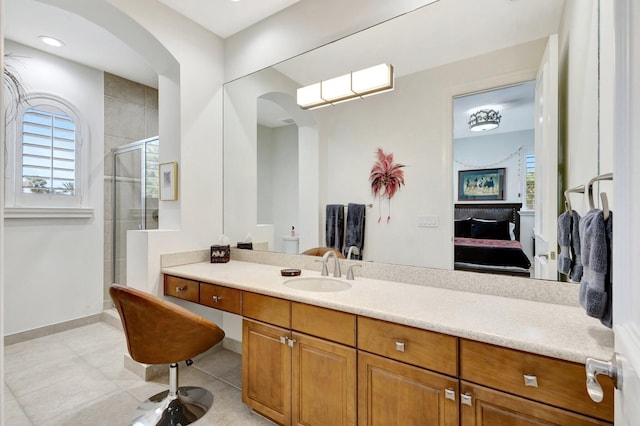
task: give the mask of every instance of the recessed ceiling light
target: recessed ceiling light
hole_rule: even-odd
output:
[[[39,36],[38,38],[44,43],[50,46],[57,47],[61,47],[65,44],[63,42],[59,40],[49,36]]]

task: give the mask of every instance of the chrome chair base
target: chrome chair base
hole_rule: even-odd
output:
[[[180,387],[174,397],[169,396],[169,390],[159,393],[151,397],[139,405],[135,413],[131,422],[131,426],[184,426],[192,423],[204,416],[212,405],[213,401],[213,396],[208,390],[198,387]]]

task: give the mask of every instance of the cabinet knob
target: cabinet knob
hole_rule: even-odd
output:
[[[455,401],[455,390],[452,388],[446,388],[445,391],[445,398],[451,400]]]
[[[403,352],[405,352],[405,343],[403,342],[396,341],[395,346],[396,351]]]
[[[296,339],[288,339],[288,346],[293,347],[296,342],[297,342]]]
[[[288,339],[286,336],[281,336],[280,339],[280,343],[282,344],[286,344]]]
[[[472,398],[471,394],[467,393],[463,393],[465,394],[461,394],[461,404],[469,406],[472,406]]]
[[[176,287],[175,290],[177,293],[182,292],[186,290],[186,287]]]
[[[221,301],[222,299],[222,297],[218,296],[213,296],[212,298],[214,303],[217,303]]]
[[[524,380],[524,382],[525,386],[538,388],[537,378],[535,375],[531,375],[525,374],[524,376],[523,374]]]

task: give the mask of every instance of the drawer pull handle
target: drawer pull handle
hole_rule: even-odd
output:
[[[396,341],[395,346],[396,351],[401,352],[405,352],[405,343],[403,342]]]
[[[222,299],[222,297],[218,296],[213,296],[212,298],[214,303],[217,303],[221,301]]]
[[[461,402],[463,405],[472,406],[472,398],[471,394],[467,393],[463,393],[465,394],[461,394]]]
[[[280,339],[280,343],[282,344],[286,344],[288,339],[286,336],[281,336]]]
[[[296,339],[288,339],[288,343],[287,341],[289,347],[293,347],[296,342],[297,342]]]
[[[446,388],[445,391],[445,398],[451,400],[455,401],[455,390],[452,388]]]
[[[537,377],[534,375],[530,375],[526,374],[522,377],[524,377],[524,382],[525,386],[538,388],[538,386]]]
[[[176,287],[175,290],[177,293],[182,292],[186,290],[186,287]]]

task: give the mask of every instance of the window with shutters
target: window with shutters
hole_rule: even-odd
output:
[[[82,206],[83,177],[82,170],[82,127],[74,108],[64,100],[51,95],[30,95],[13,126],[15,142],[13,146],[14,154],[12,190],[7,203],[8,207],[43,208],[78,208]]]

